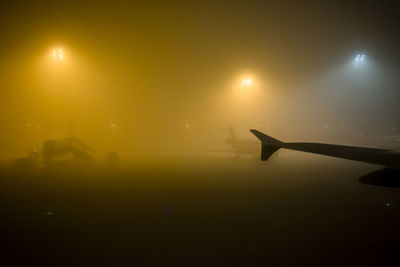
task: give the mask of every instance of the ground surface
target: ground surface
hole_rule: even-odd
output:
[[[360,184],[358,180],[360,176],[379,168],[371,165],[313,156],[300,156],[296,153],[280,153],[269,162],[261,162],[252,158],[242,159],[229,158],[150,160],[115,169],[108,169],[55,171],[45,170],[34,172],[2,168],[0,182],[2,266],[149,266],[395,266],[399,264],[400,246],[400,189],[379,187]]]

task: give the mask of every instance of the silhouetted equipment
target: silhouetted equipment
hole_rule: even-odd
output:
[[[42,153],[44,161],[47,165],[57,162],[66,162],[66,161],[78,163],[88,163],[94,161],[94,151],[89,147],[76,138],[69,137],[56,140],[46,140],[43,145],[43,149]]]
[[[329,144],[319,143],[290,143],[282,142],[252,128],[251,132],[261,141],[262,148],[261,151],[261,160],[265,161],[276,151],[281,148],[294,150],[318,154],[369,163],[386,166],[386,168],[374,174],[384,174],[386,178],[375,178],[379,176],[373,174],[364,176],[360,180],[361,183],[385,186],[399,186],[400,184],[396,179],[400,177],[400,151],[392,150],[349,146]]]
[[[50,139],[45,141],[41,150],[41,153],[36,149],[27,156],[16,159],[16,163],[17,167],[26,169],[31,168],[35,168],[39,166],[48,166],[68,164],[72,164],[85,165],[89,163],[94,162],[94,151],[89,147],[76,138],[70,137],[65,138],[57,139]]]

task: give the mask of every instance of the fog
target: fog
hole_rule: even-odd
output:
[[[375,136],[393,136],[398,134],[398,75],[397,54],[387,53],[387,49],[395,46],[394,37],[387,34],[383,39],[381,29],[391,24],[390,20],[370,22],[369,15],[374,14],[367,5],[354,15],[347,7],[295,5],[287,10],[284,4],[268,4],[234,2],[227,6],[221,2],[213,3],[116,3],[112,5],[104,3],[44,3],[28,2],[23,5],[6,4],[2,10],[2,36],[0,72],[1,78],[1,119],[3,126],[1,136],[2,158],[13,157],[18,154],[13,147],[38,147],[47,139],[69,136],[77,137],[93,148],[116,150],[127,155],[170,155],[205,154],[208,149],[224,144],[227,133],[220,128],[233,127],[240,138],[253,138],[247,129],[256,128],[287,141],[324,141],[349,144],[378,145]],[[355,69],[352,63],[354,56],[360,52],[367,54],[366,67]],[[63,49],[64,59],[58,62],[52,58],[52,49]],[[244,90],[240,86],[241,79],[252,78],[252,86]],[[342,20],[331,20],[339,14]]]
[[[399,149],[400,141],[400,74],[398,9],[390,4],[360,1],[209,1],[200,1],[3,1],[0,5],[0,204],[3,261],[14,266],[382,266],[399,266],[399,193],[399,173],[390,169],[399,157],[397,151],[317,145],[316,153],[382,164],[389,168],[376,165],[308,153],[314,144],[302,144],[278,149],[286,144],[270,139],[264,149],[264,159],[273,153],[267,161],[260,161],[261,143],[249,130],[255,129],[284,142],[314,142],[380,148]]]

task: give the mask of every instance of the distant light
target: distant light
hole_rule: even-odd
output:
[[[250,79],[244,79],[243,81],[242,79],[241,86],[242,87],[247,87],[251,85],[252,84],[252,80]]]
[[[63,50],[61,49],[53,49],[53,53],[52,53],[54,61],[55,60],[63,60],[64,58]]]
[[[111,123],[109,124],[110,128],[114,128],[113,129],[117,127],[115,123]]]
[[[390,203],[386,203],[386,206],[389,207],[392,205]]]
[[[364,54],[357,54],[354,59],[353,62],[354,66],[358,66],[365,63],[366,59],[366,55]]]

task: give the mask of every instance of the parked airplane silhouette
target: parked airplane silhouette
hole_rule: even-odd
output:
[[[232,127],[228,127],[230,128],[224,128],[229,130],[230,134],[230,135],[226,140],[226,144],[230,145],[232,148],[232,150],[220,149],[214,149],[208,150],[214,152],[219,152],[232,153],[238,155],[254,155],[258,153],[257,146],[257,144],[252,140],[245,138],[247,139],[240,139],[236,137],[234,130]]]
[[[274,152],[282,148],[306,152],[346,159],[381,165],[387,167],[383,170],[380,170],[360,178],[361,183],[385,186],[400,187],[400,151],[387,149],[383,149],[360,147],[318,143],[300,143],[302,142],[289,143],[283,142],[273,138],[257,130],[252,129],[250,130],[261,142],[261,160],[267,161]]]

